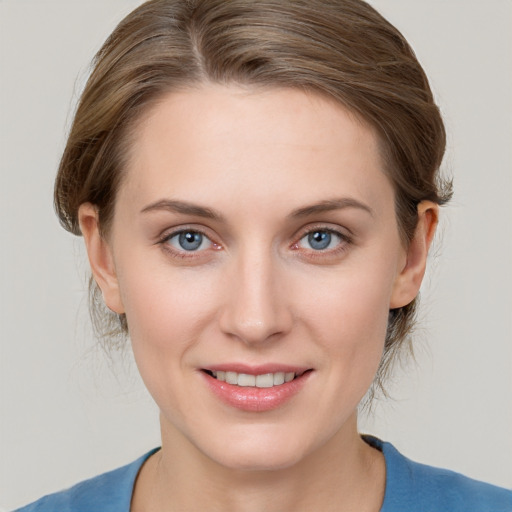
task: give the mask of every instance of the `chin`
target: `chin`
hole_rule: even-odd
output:
[[[259,449],[249,450],[243,449],[241,450],[229,450],[229,454],[225,452],[216,457],[216,462],[227,469],[238,471],[274,471],[287,469],[294,466],[302,460],[304,454],[296,452],[292,453],[282,450],[277,451],[272,449],[268,451]]]
[[[317,448],[316,443],[307,436],[291,432],[287,429],[283,432],[277,432],[273,429],[264,429],[260,428],[255,432],[246,432],[239,435],[230,435],[228,439],[220,439],[214,446],[204,447],[202,451],[213,461],[228,469],[242,471],[270,471],[287,469],[299,463]]]

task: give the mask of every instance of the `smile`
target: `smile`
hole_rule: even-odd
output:
[[[283,372],[269,373],[254,375],[243,373],[239,373],[232,371],[207,371],[207,373],[217,379],[217,380],[241,387],[246,387],[269,388],[290,382],[300,375],[293,372]]]
[[[229,367],[210,369],[203,368],[201,372],[204,377],[204,381],[213,394],[226,404],[240,410],[250,412],[264,412],[279,408],[289,401],[304,388],[314,372],[312,368],[287,368],[280,365],[268,365],[258,368],[250,368],[240,364],[236,364],[234,369]]]

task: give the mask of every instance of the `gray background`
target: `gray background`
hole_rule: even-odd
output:
[[[87,269],[82,242],[61,230],[51,208],[53,179],[75,102],[87,75],[89,61],[116,23],[139,2],[134,0],[0,0],[0,161],[1,165],[0,200],[0,341],[0,508],[9,509],[93,475],[131,461],[159,443],[157,411],[140,382],[129,353],[111,360],[95,344],[89,329],[85,296]],[[449,138],[445,168],[455,175],[456,194],[452,204],[443,211],[442,236],[438,237],[423,291],[422,321],[416,337],[418,363],[397,371],[390,388],[395,399],[379,402],[372,416],[361,420],[361,429],[389,440],[410,457],[430,464],[445,466],[486,481],[512,487],[512,206],[512,2],[508,0],[373,0],[373,4],[403,31],[414,47],[429,76],[446,120]]]

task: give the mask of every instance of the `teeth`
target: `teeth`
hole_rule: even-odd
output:
[[[253,375],[245,374],[238,374],[238,378],[237,382],[238,386],[246,387],[255,386],[257,382],[257,379],[260,379],[260,376],[257,377]]]
[[[273,387],[274,383],[274,374],[270,373],[268,374],[259,375],[255,377],[255,381],[256,387],[261,388],[268,388]]]
[[[229,384],[233,384],[237,385],[238,383],[238,374],[235,372],[231,372],[227,371],[225,375],[226,382]]]
[[[285,381],[285,374],[284,372],[280,372],[273,375],[273,384],[275,385],[279,385],[284,383]],[[295,375],[296,374],[292,373],[293,376]],[[293,377],[292,378],[291,380],[293,380]]]
[[[280,372],[257,375],[253,375],[233,372],[213,371],[212,374],[218,380],[243,387],[249,387],[268,388],[292,381],[296,376],[294,372]]]

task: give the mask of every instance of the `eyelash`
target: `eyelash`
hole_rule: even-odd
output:
[[[335,229],[323,226],[314,226],[302,232],[295,242],[289,247],[293,250],[301,250],[300,243],[305,238],[315,233],[325,233],[336,236],[339,240],[334,248],[328,249],[304,249],[307,253],[307,258],[325,258],[331,256],[335,256],[346,251],[353,242],[352,237]],[[170,242],[173,238],[186,233],[198,234],[208,240],[211,245],[208,249],[220,250],[222,247],[211,239],[211,237],[202,230],[197,228],[181,228],[177,230],[167,233],[160,237],[157,243],[161,245],[163,249],[176,258],[183,259],[189,259],[201,257],[207,249],[194,250],[190,251],[177,249],[171,246]]]
[[[321,249],[317,250],[313,249],[306,249],[307,253],[307,258],[318,258],[327,259],[325,258],[336,256],[348,250],[349,246],[353,244],[353,240],[352,237],[342,232],[335,229],[320,225],[318,226],[310,227],[301,233],[297,241],[292,244],[291,248],[294,250],[301,250],[299,243],[307,237],[315,233],[325,233],[336,236],[339,240],[335,247],[330,249]]]
[[[181,228],[177,230],[169,233],[166,233],[156,242],[162,246],[164,250],[171,254],[172,257],[183,259],[199,258],[206,249],[194,251],[179,250],[171,246],[170,240],[182,234],[190,233],[193,234],[198,234],[208,240],[214,250],[218,250],[222,247],[213,241],[205,232],[197,228]]]

